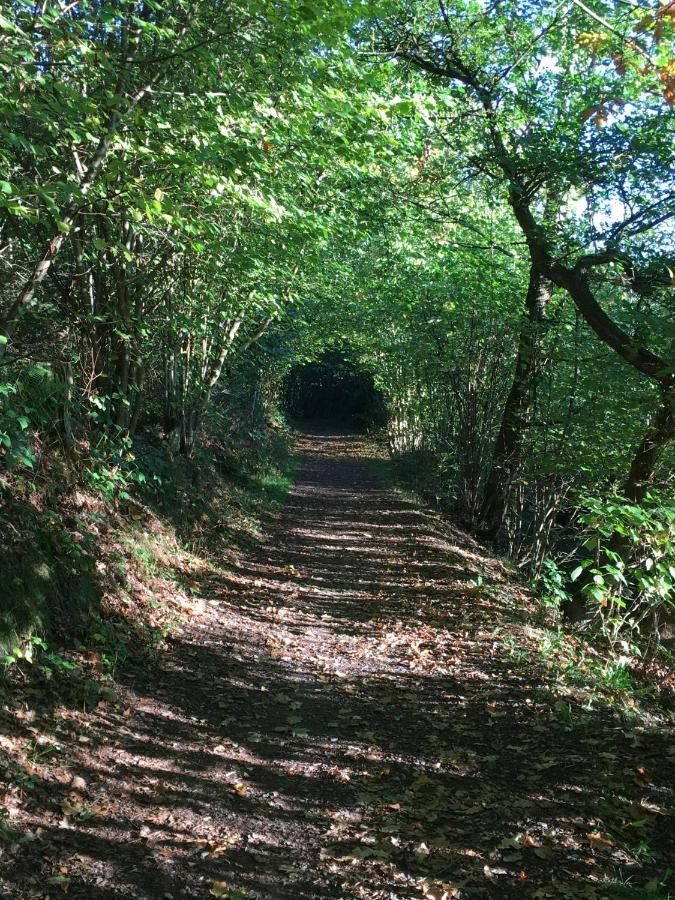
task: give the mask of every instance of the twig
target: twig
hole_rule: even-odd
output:
[[[638,52],[652,64],[654,63],[650,55],[640,44],[624,35],[609,22],[593,10],[580,0],[572,0],[572,3],[614,35],[618,37]]]

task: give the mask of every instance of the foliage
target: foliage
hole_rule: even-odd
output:
[[[327,349],[341,347],[381,392],[391,452],[425,473],[429,495],[560,597],[567,579],[546,559],[580,558],[577,510],[583,497],[595,497],[603,510],[586,521],[602,551],[573,589],[599,602],[617,630],[648,614],[668,618],[667,562],[626,574],[644,536],[628,506],[662,523],[670,504],[644,495],[669,484],[675,431],[672,289],[675,203],[673,18],[667,5],[649,8],[600,0],[563,9],[558,3],[386,2],[195,3],[86,0],[73,6],[12,4],[2,13],[0,128],[0,459],[10,491],[29,477],[43,478],[53,454],[66,453],[85,482],[109,502],[125,505],[148,489],[176,493],[161,471],[145,469],[136,457],[154,441],[194,462],[218,444],[235,476],[256,458],[261,420],[290,399],[288,374],[319,363]],[[617,492],[628,499],[624,512],[609,511]]]
[[[393,890],[433,898],[481,894],[663,896],[669,891],[666,749],[655,726],[630,732],[613,714],[636,714],[644,674],[660,673],[675,619],[675,255],[675,4],[667,0],[376,0],[81,0],[9,1],[0,12],[0,662],[7,680],[49,706],[51,690],[66,683],[79,715],[58,711],[58,733],[71,740],[91,709],[103,706],[97,741],[120,751],[114,813],[99,834],[126,837],[154,866],[182,868],[185,892],[240,897],[218,874],[219,856],[235,847],[245,888],[309,895],[329,889],[359,897]],[[44,893],[45,885],[76,893],[117,890],[107,879],[119,862],[49,850],[53,835],[106,814],[75,795],[56,829],[52,772],[46,818],[38,815],[42,772],[57,742],[41,744],[21,698],[4,708],[28,743],[9,747],[8,780],[36,801],[28,812],[47,864],[24,878],[26,892]],[[342,426],[383,427],[391,455],[438,512],[415,510],[399,494],[386,509],[389,470],[370,442],[330,485],[328,510],[316,482],[339,441],[315,447],[309,479],[288,505],[285,526],[251,558],[265,516],[282,503],[295,475],[285,422],[328,410]],[[113,683],[123,663],[143,668],[175,638],[170,664],[146,678],[135,709],[123,709]],[[270,804],[263,763],[272,756],[287,802],[275,833],[250,834],[251,808]],[[14,852],[7,793],[0,801],[0,832],[17,886],[28,857]],[[78,760],[88,755],[101,794],[110,761],[80,732]],[[242,828],[218,835],[212,777],[223,757],[224,821]],[[315,870],[299,857],[318,850],[318,830],[298,845],[326,813],[333,820]],[[564,617],[598,625],[603,646],[564,629]],[[123,888],[147,893],[152,870],[136,864]],[[270,881],[259,862],[276,848],[290,859]],[[346,801],[324,810],[324,775]],[[441,526],[441,511],[473,534]],[[564,853],[565,878],[550,878]],[[538,603],[517,576],[539,588]]]
[[[609,634],[616,640],[628,627],[636,632],[644,631],[658,634],[659,627],[675,608],[675,507],[667,498],[650,495],[639,507],[613,497],[588,500],[581,519],[591,533],[585,544],[586,549],[593,551],[593,557],[584,559],[570,575],[573,581],[584,572],[591,576],[583,591],[598,610]]]

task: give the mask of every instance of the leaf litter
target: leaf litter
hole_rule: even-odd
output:
[[[73,709],[53,694],[14,696],[5,703],[0,721],[0,775],[7,820],[0,821],[0,890],[10,897],[281,898],[339,898],[463,900],[474,898],[572,898],[655,897],[667,889],[668,865],[675,857],[673,810],[675,755],[672,731],[657,710],[625,719],[610,702],[589,704],[581,691],[539,654],[530,619],[534,601],[503,567],[461,532],[397,494],[382,478],[380,451],[352,436],[316,433],[300,439],[302,465],[296,486],[256,547],[208,582],[208,602],[174,634],[166,653],[126,675],[113,696],[89,712]],[[59,747],[41,756],[30,748]],[[474,588],[478,575],[490,590]]]

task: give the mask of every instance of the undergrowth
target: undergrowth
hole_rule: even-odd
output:
[[[624,718],[659,716],[674,720],[675,662],[671,642],[644,630],[645,610],[663,595],[672,608],[669,584],[663,585],[675,572],[671,564],[672,544],[668,542],[668,529],[672,529],[673,516],[669,514],[668,527],[659,521],[656,526],[636,508],[624,505],[609,507],[615,517],[622,513],[621,531],[633,547],[641,547],[644,557],[639,568],[633,563],[630,573],[640,586],[640,602],[629,609],[618,589],[626,590],[629,579],[616,577],[613,583],[615,595],[602,606],[604,596],[595,604],[596,616],[580,631],[564,618],[574,581],[582,567],[569,573],[550,557],[545,558],[540,574],[529,582],[510,559],[501,557],[500,563],[516,583],[520,581],[532,594],[533,605],[528,611],[526,634],[500,632],[499,637],[510,661],[516,666],[530,664],[535,661],[558,676],[562,695],[569,693],[589,707],[599,704],[610,705]],[[449,522],[457,518],[453,503],[440,495],[438,471],[420,454],[409,454],[390,461],[380,460],[380,478],[385,484],[393,468],[397,491],[412,502],[437,509],[436,515]],[[468,587],[479,597],[501,589],[478,576]],[[589,591],[607,587],[609,564],[597,569]],[[596,502],[586,518],[596,520],[606,509]],[[616,523],[603,524],[604,534],[611,536],[616,528]],[[583,568],[592,568],[590,559]]]
[[[147,437],[81,461],[57,447],[43,454],[40,466],[0,481],[0,593],[0,687],[36,680],[77,684],[78,702],[90,703],[114,680],[125,661],[157,652],[177,625],[200,609],[200,576],[220,567],[260,535],[262,517],[282,501],[293,480],[293,462],[285,430],[259,427],[231,438],[226,446],[211,438],[190,461],[169,451],[162,442]]]

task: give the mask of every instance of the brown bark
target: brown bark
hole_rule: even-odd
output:
[[[673,378],[670,385],[663,390],[662,402],[647,430],[633,458],[622,492],[624,496],[632,502],[638,504],[642,501],[649,487],[653,482],[660,457],[671,441],[675,440],[675,378]]]
[[[193,453],[197,435],[213,389],[221,376],[227,359],[244,320],[245,314],[243,310],[232,320],[226,323],[222,337],[222,342],[206,374],[203,385],[190,405],[184,401],[180,417],[180,449],[182,454],[190,457]],[[241,355],[262,337],[273,320],[270,316],[252,333],[238,351]]]
[[[584,255],[570,268],[554,257],[541,223],[535,217],[532,206],[532,195],[527,175],[523,173],[517,155],[509,151],[501,131],[494,96],[490,89],[451,47],[444,59],[428,58],[414,45],[408,49],[397,46],[392,52],[416,67],[430,74],[461,83],[482,108],[486,126],[493,148],[492,162],[500,168],[509,188],[509,201],[528,245],[531,261],[545,277],[568,293],[580,314],[599,339],[639,372],[652,380],[662,392],[663,399],[632,462],[624,487],[627,498],[639,503],[654,478],[661,455],[675,437],[675,381],[673,361],[667,361],[644,345],[638,336],[631,336],[612,320],[598,302],[589,283],[588,272],[590,268],[618,261],[629,274],[637,288],[640,280],[629,261],[614,251]],[[586,602],[582,592],[583,584],[579,584],[574,603],[568,605],[566,613],[572,620],[584,616]],[[609,548],[618,546],[622,537],[617,534],[610,539]]]
[[[59,231],[52,237],[23,287],[0,320],[0,333],[7,337],[11,336],[12,326],[20,310],[32,300],[59,252],[87,196],[95,182],[98,174],[108,153],[110,146],[119,126],[119,115],[116,110],[111,116],[105,133],[100,142],[80,185],[81,200],[72,204],[60,213]],[[2,345],[0,345],[0,355],[2,352]]]
[[[504,409],[500,428],[495,445],[491,470],[486,485],[482,510],[483,533],[490,539],[496,539],[504,521],[513,474],[521,464],[522,440],[524,431],[532,417],[536,391],[536,380],[540,363],[541,326],[546,306],[551,297],[552,285],[533,264],[530,269],[529,283],[526,298],[526,318],[520,333],[514,377]]]
[[[75,442],[72,426],[71,411],[74,379],[73,376],[72,364],[68,362],[62,366],[62,375],[64,386],[63,400],[61,410],[62,423],[65,446],[69,449],[73,449]]]
[[[588,267],[609,262],[616,258],[611,254],[581,257],[573,268],[565,267],[553,257],[545,245],[539,228],[529,206],[520,193],[511,190],[511,201],[516,217],[527,240],[531,255],[539,267],[553,282],[566,290],[582,317],[600,339],[640,373],[646,376],[660,388],[662,400],[632,461],[622,492],[631,502],[640,503],[655,477],[660,458],[675,437],[675,377],[671,374],[673,366],[622,329],[606,314],[596,299],[589,284]],[[584,590],[589,583],[590,576],[585,572],[577,583],[572,602],[565,607],[565,615],[571,621],[579,622],[587,617],[587,600]],[[617,533],[611,536],[606,549],[625,558],[630,557],[630,549],[621,535]]]

